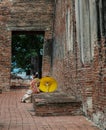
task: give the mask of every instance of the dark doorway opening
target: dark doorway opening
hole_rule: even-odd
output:
[[[11,73],[13,73],[17,75],[25,74],[23,75],[30,78],[31,75],[37,72],[39,73],[39,78],[43,77],[42,76],[42,60],[43,50],[44,36],[44,32],[42,31],[12,31],[12,60],[11,60],[12,62]]]

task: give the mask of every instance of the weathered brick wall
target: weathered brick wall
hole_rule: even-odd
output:
[[[52,72],[54,77],[55,77],[58,82],[58,87],[59,85],[58,89],[62,89],[62,87],[67,88],[65,87],[64,86],[64,75],[63,60],[65,51],[65,47],[64,49],[66,41],[65,38],[65,5],[63,1],[63,4],[59,3],[56,3],[55,20],[55,24],[54,29],[55,27],[55,33],[54,38],[55,36],[53,47],[53,68]],[[64,12],[62,13],[61,11],[63,8]]]
[[[94,63],[94,80],[95,82],[93,88],[93,115],[92,117],[94,122],[102,128],[103,130],[106,129],[106,50],[105,43],[106,45],[106,40],[103,36],[99,42],[98,40],[99,45],[98,43],[97,46],[95,48]]]
[[[53,28],[54,5],[54,1],[52,0],[12,0],[14,1],[2,0],[4,1],[0,2],[0,88],[7,89],[8,89],[10,85],[10,79],[11,61],[11,47],[12,31],[41,31],[45,32],[45,41],[49,39],[50,39],[50,35],[46,35],[46,31],[48,32],[49,30],[49,34],[52,34]],[[49,60],[47,60],[47,67],[49,64]],[[43,70],[44,72],[47,70]]]
[[[27,0],[26,1],[20,0],[15,0],[10,2],[11,4],[11,10],[10,8],[11,14],[10,12],[11,18],[8,23],[8,28],[12,30],[22,30],[27,31],[31,30],[32,32],[32,30],[37,31],[37,30],[39,31],[52,30],[53,19],[52,21],[54,11],[53,10],[53,3],[55,3],[51,0],[29,0],[31,1]]]
[[[42,70],[42,77],[49,76],[51,75],[51,71],[52,65],[51,67],[52,62],[51,64],[52,58],[52,54],[53,52],[52,51],[53,47],[52,49],[53,39],[53,33],[51,31],[47,30],[45,33],[45,37],[44,35],[45,39],[43,49],[43,56],[44,54],[43,59],[42,65],[43,63]]]
[[[10,84],[10,88],[23,88],[24,87],[29,88],[30,86],[30,84],[31,80],[17,79],[11,79]]]
[[[10,78],[10,69],[11,65],[10,67],[11,57],[11,40],[10,38],[11,34],[9,30],[8,32],[6,25],[7,27],[8,18],[9,20],[10,8],[9,9],[10,5],[8,2],[4,1],[2,2],[0,2],[0,88],[4,88],[2,89],[7,90],[9,88]]]
[[[53,52],[53,68],[52,72],[53,76],[57,79],[59,89],[66,92],[67,94],[71,95],[75,95],[76,97],[81,99],[83,103],[83,110],[86,116],[90,118],[91,119],[104,130],[106,127],[106,81],[105,77],[106,73],[106,64],[105,66],[106,58],[106,52],[105,41],[103,44],[103,40],[99,41],[100,42],[96,41],[95,37],[92,37],[92,50],[94,50],[94,54],[92,55],[93,57],[91,61],[83,63],[81,60],[81,54],[80,56],[81,49],[81,45],[80,47],[78,42],[77,44],[76,33],[76,22],[75,9],[74,5],[71,1],[65,0],[67,1],[61,1],[57,0],[56,3],[55,27],[55,37],[53,47],[54,45]],[[71,31],[71,34],[73,31],[73,38],[74,36],[73,44],[73,48],[72,50],[68,48],[67,39],[67,14],[67,8],[71,9],[70,10],[70,14],[75,14],[71,17],[70,22],[74,25]],[[96,29],[92,32],[96,34],[98,32],[95,32]],[[73,42],[69,43],[72,44],[72,43]]]
[[[79,58],[78,60],[79,54],[78,56],[79,51],[78,50],[76,41],[74,41],[74,49],[73,51],[69,50],[68,49],[66,35],[66,18],[67,6],[72,11],[73,9],[71,5],[70,1],[57,1],[56,5],[56,9],[55,26],[55,36],[53,52],[54,52],[53,58],[53,72],[54,78],[55,76],[58,81],[59,85],[58,85],[60,90],[61,89],[65,91],[69,94],[72,94],[77,96],[79,97],[81,96],[77,94],[79,93],[80,90],[80,87],[77,76],[77,72],[78,73],[76,69],[78,69],[78,67],[82,65],[79,64]],[[76,91],[76,87],[78,87],[79,89],[78,89],[79,91]],[[74,18],[72,15],[72,19],[73,18],[71,22],[75,19]],[[75,33],[74,31],[73,33]],[[76,52],[77,50],[77,54]]]

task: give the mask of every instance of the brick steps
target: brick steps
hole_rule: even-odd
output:
[[[82,106],[82,102],[75,99],[75,97],[70,97],[65,94],[66,93],[55,92],[53,93],[45,93],[33,94],[32,97],[33,106],[35,111],[35,115],[38,116],[50,116],[65,115],[74,115],[72,116],[78,115],[82,115],[82,111],[81,110]]]

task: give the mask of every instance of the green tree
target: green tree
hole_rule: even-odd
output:
[[[12,70],[15,67],[25,69],[23,70],[27,70],[26,71],[31,69],[32,68],[31,61],[31,57],[36,57],[40,55],[40,49],[44,48],[43,47],[43,36],[41,35],[37,35],[29,34],[31,35],[20,34],[22,35],[16,34],[18,35],[13,35],[12,40]]]

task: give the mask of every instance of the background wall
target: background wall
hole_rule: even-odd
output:
[[[10,16],[9,17],[10,13],[10,4],[6,1],[2,1],[4,2],[0,2],[0,88],[4,88],[2,89],[8,90],[10,81],[10,75],[11,59],[11,41],[10,36],[11,38],[11,33],[7,28],[7,23]]]
[[[98,2],[95,0],[84,0],[78,1],[80,0],[70,1],[71,0],[62,1],[58,0],[54,2],[56,2],[55,25],[55,32],[53,48],[53,67],[52,72],[54,76],[57,80],[59,84],[59,86],[58,84],[60,90],[66,92],[67,94],[76,96],[76,98],[80,98],[82,100],[83,104],[83,111],[87,117],[91,119],[98,125],[103,129],[105,129],[106,127],[106,103],[105,99],[106,95],[106,83],[105,76],[106,70],[105,61],[106,57],[105,50],[106,52],[105,43],[105,37],[102,32],[104,27],[103,22],[103,12],[102,12],[104,9],[102,5],[102,1],[98,0]]]
[[[10,85],[10,80],[11,62],[11,47],[12,31],[41,31],[45,32],[45,39],[44,44],[46,44],[48,39],[52,39],[53,24],[54,8],[54,2],[51,0],[25,0],[27,1],[21,0],[15,0],[11,1],[7,0],[4,0],[0,2],[0,73],[0,88],[2,88],[4,90],[9,89]],[[47,59],[47,61],[47,67],[49,64]],[[47,69],[43,69],[44,73],[46,70]]]

